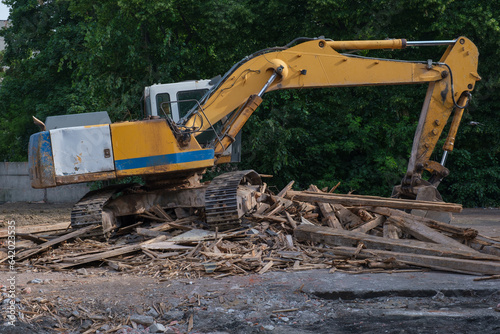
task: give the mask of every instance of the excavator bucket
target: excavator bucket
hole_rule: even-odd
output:
[[[437,188],[431,185],[427,185],[429,186],[424,186],[418,189],[417,193],[416,200],[423,201],[444,202]],[[446,223],[450,223],[452,219],[451,213],[447,212],[443,212],[424,210],[420,210],[412,209],[411,214],[439,221]]]

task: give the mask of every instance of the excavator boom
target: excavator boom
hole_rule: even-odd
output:
[[[380,85],[429,84],[420,117],[408,166],[408,172],[403,183],[410,187],[417,186],[423,169],[438,175],[440,179],[449,173],[442,165],[429,159],[453,110],[457,110],[444,149],[446,153],[453,150],[454,140],[463,109],[467,104],[475,84],[480,78],[477,72],[478,51],[475,45],[465,37],[460,37],[455,40],[412,42],[403,39],[374,41],[334,41],[322,39],[312,39],[289,47],[268,49],[246,58],[225,75],[221,83],[215,88],[198,109],[192,111],[183,121],[184,126],[202,131],[208,128],[236,110],[226,122],[213,146],[217,157],[230,143],[262,100],[263,93],[275,90],[332,87]],[[340,54],[338,50],[402,49],[413,46],[434,46],[447,45],[447,49],[438,61],[408,61],[363,57],[350,54]]]

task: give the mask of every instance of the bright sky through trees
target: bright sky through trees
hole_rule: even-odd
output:
[[[0,20],[7,20],[7,19],[9,15],[9,10],[6,4],[0,3]]]

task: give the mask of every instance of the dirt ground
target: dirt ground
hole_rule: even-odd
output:
[[[86,267],[62,272],[51,272],[42,268],[24,268],[16,274],[16,303],[32,321],[18,320],[15,326],[0,326],[0,333],[149,333],[157,327],[165,333],[456,333],[500,333],[500,312],[495,312],[495,308],[500,306],[500,289],[477,293],[473,289],[450,293],[430,290],[423,294],[396,293],[386,296],[365,297],[342,295],[319,295],[302,288],[316,275],[294,276],[290,273],[282,272],[219,278],[200,278],[180,275],[177,280],[116,271],[110,268],[91,265]],[[8,203],[0,205],[0,224],[5,226],[9,220],[15,220],[17,226],[69,221],[71,207],[67,205],[34,203]],[[500,237],[500,209],[465,209],[462,213],[454,215],[453,224],[475,228],[491,237]],[[6,322],[9,302],[7,293],[9,273],[4,266],[0,274],[0,286],[3,292],[0,301],[2,323]],[[316,273],[328,277],[328,272],[323,270]]]
[[[33,203],[15,202],[17,203],[8,203],[0,204],[0,226],[6,226],[8,220],[13,220],[16,222],[16,226],[20,226],[42,224],[51,224],[65,222],[70,222],[70,217],[72,205],[70,204],[57,204]]]

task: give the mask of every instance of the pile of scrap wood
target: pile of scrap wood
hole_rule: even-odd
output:
[[[74,230],[70,229],[68,224],[45,225],[18,227],[17,255],[18,270],[33,268],[40,270],[60,270],[92,265],[106,265],[116,270],[167,278],[180,275],[209,275],[219,277],[238,274],[261,273],[272,270],[303,270],[319,268],[352,272],[375,272],[391,270],[420,270],[424,268],[471,274],[500,275],[500,240],[480,235],[473,229],[459,227],[408,213],[409,210],[426,210],[448,212],[460,212],[461,206],[456,204],[384,198],[370,196],[342,195],[321,191],[313,185],[307,191],[292,191],[292,182],[275,196],[264,186],[255,193],[256,207],[242,218],[241,228],[225,231],[211,231],[204,222],[203,211],[198,208],[186,209],[170,209],[154,206],[136,217],[134,222],[115,231],[113,236],[107,240],[87,237],[97,225]],[[7,265],[6,248],[1,263]],[[6,231],[0,231],[0,238],[7,237]]]

